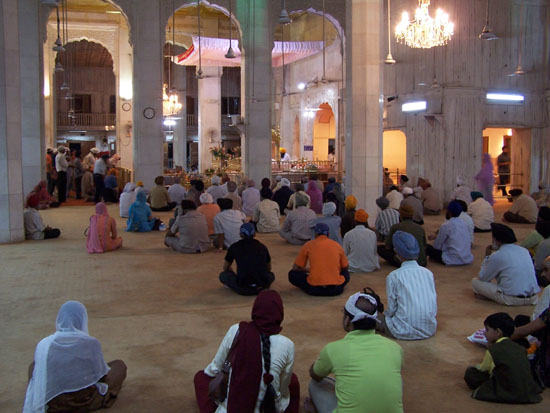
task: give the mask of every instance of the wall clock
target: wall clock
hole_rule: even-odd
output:
[[[155,112],[154,108],[150,107],[146,107],[143,112],[143,116],[147,119],[151,119],[155,117]]]
[[[126,102],[122,104],[122,109],[125,111],[129,111],[131,108],[131,104],[127,102]]]

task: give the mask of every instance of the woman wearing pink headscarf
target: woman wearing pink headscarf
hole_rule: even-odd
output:
[[[484,199],[492,205],[494,205],[493,193],[494,181],[494,177],[493,166],[491,158],[487,152],[482,155],[482,166],[480,171],[475,177],[476,183],[478,188],[483,195]]]
[[[90,224],[87,239],[87,247],[88,253],[102,253],[114,250],[120,248],[123,242],[122,238],[117,236],[116,222],[113,218],[109,216],[106,205],[102,202],[96,203],[96,214],[90,217]]]

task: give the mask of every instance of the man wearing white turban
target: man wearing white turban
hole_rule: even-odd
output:
[[[322,211],[323,216],[315,219],[310,222],[309,226],[311,230],[311,239],[315,239],[315,235],[314,231],[316,224],[321,223],[326,224],[329,228],[329,238],[337,242],[341,245],[343,244],[340,231],[341,217],[333,215],[336,211],[336,204],[332,202],[328,202],[323,204]]]
[[[456,182],[457,186],[454,190],[451,196],[451,200],[461,200],[465,202],[469,205],[472,201],[470,193],[472,192],[471,188],[467,186],[464,178],[460,175],[456,177]]]

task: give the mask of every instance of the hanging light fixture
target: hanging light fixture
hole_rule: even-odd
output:
[[[391,53],[391,28],[390,24],[391,10],[390,1],[392,0],[388,0],[387,15],[388,36],[388,54],[384,62],[386,64],[395,64],[396,62],[393,57]]]
[[[199,64],[199,68],[196,76],[198,79],[202,79],[203,77],[202,65],[201,40],[201,29],[200,8],[200,0],[198,0],[197,3],[197,11],[198,33],[198,40]]]
[[[56,7],[57,21],[57,38],[52,49],[52,50],[57,52],[61,52],[65,51],[65,49],[62,44],[62,42],[60,36],[60,22],[59,11],[59,7]]]
[[[484,27],[480,35],[479,36],[480,39],[485,40],[495,40],[499,39],[499,37],[493,33],[492,28],[489,23],[489,16],[490,0],[487,0],[486,22]]]
[[[454,23],[450,22],[448,14],[439,9],[436,12],[435,19],[429,15],[429,10],[430,0],[418,0],[420,7],[415,10],[415,19],[410,22],[408,12],[403,12],[401,22],[396,26],[395,34],[397,41],[406,45],[412,48],[430,48],[438,46],[446,45],[454,33]]]
[[[525,2],[521,1],[520,6],[520,14],[519,18],[520,20],[519,28],[518,51],[518,65],[512,76],[521,76],[525,75],[525,71],[523,70],[522,63],[523,38],[523,13],[524,3]]]
[[[55,66],[54,71],[57,72],[64,72],[64,69],[61,63],[58,61]]]
[[[237,57],[236,56],[232,48],[232,0],[229,0],[229,19],[230,25],[229,32],[230,38],[229,47],[227,53],[225,54],[225,58],[229,59],[233,59]]]
[[[282,9],[279,16],[278,21],[278,23],[284,25],[289,24],[291,23],[291,19],[286,9],[286,5],[285,0],[283,0],[282,5]]]
[[[179,102],[179,98],[176,90],[172,87],[171,70],[173,52],[173,48],[175,44],[175,5],[173,0],[172,3],[173,14],[172,15],[172,44],[169,49],[168,72],[168,84],[163,84],[163,117],[171,117],[175,116],[179,113],[182,108],[182,104]]]

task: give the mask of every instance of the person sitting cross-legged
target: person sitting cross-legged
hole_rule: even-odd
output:
[[[229,248],[232,244],[240,240],[240,230],[241,226],[246,220],[245,214],[239,210],[232,209],[233,201],[228,198],[218,198],[217,203],[221,210],[214,218],[214,232],[217,236],[213,242],[214,246],[221,252],[225,249]]]
[[[403,350],[396,342],[375,333],[378,311],[383,309],[378,297],[372,293],[357,293],[350,296],[344,307],[343,327],[347,334],[343,339],[327,344],[322,350],[317,360],[310,368],[309,398],[305,401],[304,408],[307,413],[359,412],[364,413],[394,413],[403,412],[402,394],[403,390],[402,374],[403,360]],[[334,378],[326,377],[333,373]]]
[[[420,225],[424,225],[423,215],[424,217],[424,211],[423,206],[421,200],[417,197],[412,188],[406,187],[402,190],[404,198],[401,202],[400,206],[403,205],[408,205],[412,207],[414,212],[413,215],[412,220],[416,223]]]
[[[433,261],[447,265],[464,265],[471,264],[474,258],[471,252],[471,234],[467,224],[459,217],[463,211],[459,202],[455,200],[450,202],[447,208],[446,216],[448,220],[442,224],[436,236],[430,236],[430,239],[435,239],[433,246],[427,244],[426,253]]]
[[[335,202],[328,202],[322,205],[322,212],[323,216],[314,219],[310,221],[311,239],[315,239],[316,235],[315,232],[315,228],[318,223],[322,223],[328,226],[330,231],[329,238],[334,241],[341,245],[342,245],[342,239],[340,235],[341,219],[339,216],[335,215],[337,208]]]
[[[24,221],[25,239],[40,240],[58,238],[60,235],[60,230],[56,228],[52,228],[44,224],[40,215],[37,209],[39,205],[39,198],[37,194],[33,194],[27,198],[27,207],[24,212]]]
[[[301,288],[307,294],[319,296],[334,296],[342,293],[346,284],[349,282],[350,276],[348,270],[348,261],[341,245],[329,238],[329,227],[323,223],[318,223],[315,227],[316,238],[303,245],[291,271],[289,273],[289,282],[297,287]],[[310,269],[306,268],[309,260]]]
[[[535,200],[529,196],[524,194],[521,189],[513,189],[508,192],[513,199],[513,203],[509,210],[503,214],[503,220],[513,223],[520,223],[531,224],[537,222],[538,207]]]
[[[376,232],[378,240],[384,242],[389,234],[392,226],[398,224],[400,220],[400,215],[398,211],[392,208],[389,208],[389,200],[383,196],[377,199],[376,198],[376,203],[380,210],[377,216],[375,223]]]
[[[241,240],[234,243],[228,248],[223,267],[223,271],[219,276],[220,282],[227,286],[240,295],[257,295],[261,290],[268,289],[273,282],[275,277],[271,270],[271,259],[268,249],[259,241],[254,238],[255,234],[254,225],[251,223],[241,224],[240,231]],[[232,261],[236,261],[237,269],[236,273],[232,270]]]
[[[538,300],[537,294],[540,290],[537,281],[533,264],[528,250],[518,245],[513,245],[517,240],[513,230],[504,224],[492,223],[492,244],[486,248],[486,253],[477,278],[472,279],[472,287],[476,297],[488,299],[504,305],[514,306],[535,305]],[[492,279],[496,279],[497,283],[491,283]]]
[[[377,253],[377,240],[375,232],[368,228],[368,214],[362,209],[355,211],[355,227],[346,233],[343,240],[343,244],[344,250],[349,262],[349,272],[362,272],[366,273],[374,271],[380,268],[379,259]]]
[[[308,201],[309,201],[305,193],[297,193],[295,199],[296,209],[288,211],[285,219],[279,232],[279,235],[291,244],[296,245],[302,245],[310,240],[310,235],[309,222],[315,219],[316,215],[314,211],[307,207]]]
[[[211,243],[208,234],[208,225],[204,215],[197,211],[194,201],[184,199],[181,203],[181,214],[178,215],[170,229],[166,234],[165,241],[165,245],[178,252],[187,253],[195,253],[207,251],[210,247]]]
[[[263,187],[260,192],[261,196],[261,201],[256,206],[253,213],[252,220],[256,225],[257,231],[260,233],[267,233],[278,232],[280,221],[280,214],[279,205],[271,199],[273,195],[271,189],[267,187]]]
[[[413,235],[402,231],[397,231],[393,236],[393,243],[397,254],[402,262],[401,267],[391,272],[386,279],[386,290],[388,302],[387,309],[379,316],[381,320],[380,329],[387,336],[403,340],[419,340],[429,338],[435,334],[437,326],[437,299],[433,275],[431,271],[418,265],[416,259],[420,251],[418,243]]]
[[[170,197],[168,191],[164,185],[164,176],[157,176],[154,181],[156,185],[152,188],[149,195],[150,205],[152,211],[170,211],[176,207],[176,202],[170,201]]]
[[[492,205],[486,200],[484,198],[482,193],[478,191],[471,191],[471,197],[473,201],[468,205],[467,212],[471,217],[474,223],[474,232],[491,232],[491,225],[494,221],[494,211]]]
[[[355,215],[357,203],[356,197],[352,195],[348,195],[345,199],[345,211],[341,219],[340,227],[340,231],[342,240],[346,233],[355,227]]]
[[[538,403],[543,400],[540,395],[542,388],[534,379],[530,364],[525,350],[521,345],[510,339],[515,330],[514,321],[510,315],[501,312],[490,315],[485,320],[485,333],[488,343],[488,347],[481,365],[467,368],[464,378],[467,384],[473,391],[472,398],[484,401],[503,403],[524,404]]]

